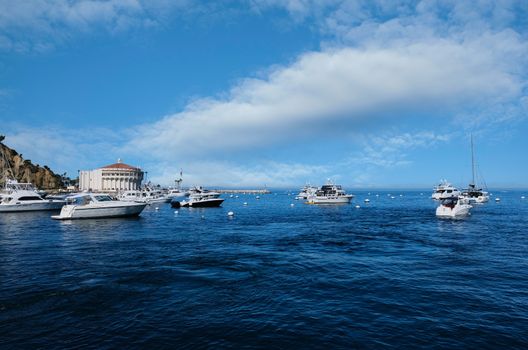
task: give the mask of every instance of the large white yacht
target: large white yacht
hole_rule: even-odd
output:
[[[15,180],[6,180],[6,183],[1,195],[0,208],[0,212],[11,212],[34,211],[59,210],[65,204],[65,200],[46,199],[42,198],[31,183],[20,183]]]
[[[436,210],[436,216],[440,217],[455,218],[463,217],[469,215],[469,212],[472,206],[459,200],[458,197],[453,197],[447,198],[442,199],[440,204]]]
[[[441,180],[441,182],[433,189],[433,193],[430,197],[435,200],[440,200],[449,198],[453,197],[457,197],[460,195],[460,191],[451,184],[445,180]]]
[[[342,186],[338,185],[328,182],[319,189],[315,190],[311,190],[308,194],[306,204],[347,204],[351,201],[354,196],[345,192],[342,188]]]
[[[459,198],[467,203],[472,204],[481,204],[485,203],[489,201],[489,195],[487,191],[483,191],[482,188],[478,188],[475,181],[476,175],[474,151],[473,138],[471,134],[471,147],[472,169],[472,180],[467,189],[464,190]]]
[[[130,202],[126,201],[114,200],[111,196],[104,194],[83,193],[66,198],[66,203],[63,207],[59,215],[50,216],[56,220],[76,219],[101,218],[122,217],[135,216],[139,215],[147,205],[147,203]]]
[[[188,199],[184,201],[180,202],[175,200],[171,201],[171,206],[175,208],[182,207],[217,207],[221,205],[224,199],[220,198],[221,193],[206,190],[201,187],[194,187],[191,192]]]

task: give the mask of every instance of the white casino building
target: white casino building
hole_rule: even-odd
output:
[[[79,190],[98,191],[114,191],[135,190],[140,189],[142,181],[145,173],[138,167],[134,167],[123,163],[118,159],[117,163],[109,165],[93,170],[80,171],[79,176]]]

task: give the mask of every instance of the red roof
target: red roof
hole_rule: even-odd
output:
[[[129,169],[134,170],[139,169],[139,168],[131,166],[127,164],[123,163],[115,163],[110,165],[104,166],[101,168],[121,169]]]

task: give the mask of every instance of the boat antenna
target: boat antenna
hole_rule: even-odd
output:
[[[475,168],[474,153],[473,136],[471,132],[470,136],[471,144],[471,150],[472,168],[472,185],[476,186],[475,181]]]

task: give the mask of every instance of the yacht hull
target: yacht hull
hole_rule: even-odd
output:
[[[106,206],[97,206],[87,205],[83,206],[75,205],[65,205],[61,211],[60,215],[52,216],[53,219],[61,220],[78,219],[101,218],[127,217],[132,216],[138,216],[146,206],[146,203],[122,203],[119,205],[114,204]]]
[[[471,205],[465,204],[460,204],[453,207],[453,208],[442,205],[439,206],[436,210],[436,216],[438,217],[451,218],[458,218],[463,217],[469,215],[469,212],[472,207]]]
[[[195,208],[208,207],[218,207],[223,203],[224,199],[218,198],[216,199],[212,199],[206,200],[181,202],[180,205],[182,207],[191,207]],[[177,207],[177,202],[172,202],[173,207]]]
[[[22,203],[14,204],[0,204],[0,212],[16,212],[39,211],[56,211],[61,210],[66,201],[48,201],[44,200],[42,201],[30,201]]]
[[[308,198],[307,202],[305,203],[310,204],[324,205],[327,204],[349,204],[354,196],[341,196],[339,197],[312,197]]]

